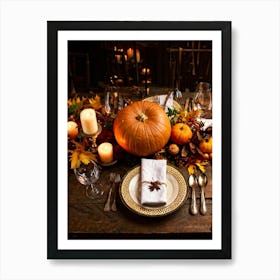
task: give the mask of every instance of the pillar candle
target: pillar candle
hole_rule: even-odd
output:
[[[78,133],[78,127],[77,123],[73,121],[69,121],[67,124],[68,133],[68,137],[71,139],[73,139],[77,137]]]
[[[80,117],[82,128],[84,133],[88,135],[92,135],[96,134],[98,130],[98,126],[96,116],[95,110],[90,108],[86,109],[85,109],[80,113]]]
[[[113,145],[111,143],[105,142],[98,146],[98,154],[101,161],[101,162],[105,163],[109,163],[113,161]]]

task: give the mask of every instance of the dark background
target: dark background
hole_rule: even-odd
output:
[[[159,87],[165,87],[172,88],[177,87],[182,91],[188,90],[192,92],[199,81],[205,81],[211,84],[212,76],[212,41],[68,41],[69,67],[69,93],[74,85],[76,92],[102,91],[110,82],[112,76],[114,82],[123,87],[136,86],[143,86],[147,80],[151,82],[148,86]],[[136,61],[135,56],[130,60],[125,60],[125,56],[128,48],[132,48],[135,54],[136,49],[140,51],[140,60]],[[141,72],[144,67],[150,68],[150,75],[146,76]],[[119,63],[115,55],[120,55]]]

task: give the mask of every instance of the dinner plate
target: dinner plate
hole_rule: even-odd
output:
[[[159,101],[158,98],[163,97],[165,97],[166,99],[167,95],[154,95],[156,96],[151,96],[144,99],[144,101],[148,101],[153,102],[159,104],[158,101]],[[180,104],[175,100],[173,100],[173,105],[174,109],[179,110],[183,109],[182,108]]]
[[[186,182],[184,177],[179,170],[172,166],[168,164],[167,167],[167,174],[166,178],[167,188],[167,201],[166,205],[162,206],[154,207],[150,207],[141,205],[140,198],[141,185],[140,176],[141,167],[138,166],[129,171],[124,177],[121,185],[120,186],[120,196],[124,204],[132,211],[140,215],[145,216],[151,217],[164,216],[174,212],[183,204],[187,195],[187,187]]]

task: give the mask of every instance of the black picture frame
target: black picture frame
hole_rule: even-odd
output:
[[[178,22],[156,21],[84,21],[47,21],[47,28],[47,108],[48,117],[47,128],[48,161],[47,166],[48,181],[47,184],[47,254],[47,259],[231,259],[231,230],[232,226],[231,221],[231,21],[182,21]],[[221,250],[215,250],[206,249],[196,250],[179,250],[175,249],[167,250],[110,250],[104,250],[58,249],[58,142],[58,102],[57,98],[58,92],[58,31],[73,31],[94,30],[108,30],[112,31],[117,30],[166,30],[170,31],[183,30],[199,31],[204,30],[208,31],[215,30],[221,31],[221,64],[221,93],[221,127],[222,134],[221,155],[221,163],[222,167],[221,180],[222,186],[221,197],[222,205],[221,210],[222,214],[221,221]]]

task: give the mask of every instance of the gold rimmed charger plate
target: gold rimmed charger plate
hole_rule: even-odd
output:
[[[164,216],[170,214],[179,209],[185,200],[187,193],[187,189],[186,182],[183,176],[180,171],[171,165],[167,165],[167,174],[166,178],[167,188],[167,204],[163,206],[155,207],[150,207],[141,205],[140,200],[141,183],[140,178],[140,166],[138,166],[129,171],[124,177],[121,185],[120,186],[120,196],[125,206],[135,213],[144,216],[151,217],[155,217]]]

